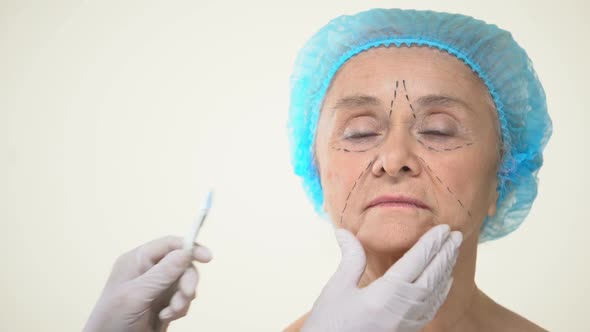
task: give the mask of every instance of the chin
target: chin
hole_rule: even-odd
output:
[[[383,253],[395,253],[404,252],[411,248],[425,232],[433,226],[431,223],[423,222],[414,217],[404,216],[394,216],[375,218],[368,215],[365,220],[361,221],[356,235],[366,250]]]

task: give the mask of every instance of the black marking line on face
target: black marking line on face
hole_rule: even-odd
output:
[[[416,117],[414,109],[412,104],[411,104],[407,89],[405,80],[402,80],[404,90],[405,94],[406,101],[408,102],[413,118],[416,119]]]
[[[370,149],[360,150],[351,150],[344,148],[340,148],[332,146],[331,147],[331,148],[338,151],[349,152],[355,152],[360,153],[368,151]]]
[[[365,169],[363,170],[355,181],[352,187],[349,192],[345,201],[345,204],[341,212],[340,223],[342,226],[344,213],[347,207],[349,199],[357,184],[361,179],[366,172],[367,172],[374,162],[376,160],[372,159],[369,163]]]
[[[431,174],[433,176],[443,185],[452,196],[466,212],[470,218],[471,217],[472,217],[470,210],[466,208],[461,200],[456,197],[456,196],[451,190],[448,185],[447,185],[434,173],[430,167],[422,157],[418,156],[418,157],[422,163]]]
[[[430,146],[425,143],[419,139],[415,140],[429,150],[437,152],[450,151],[456,150],[465,147],[470,146],[474,144],[473,142],[469,142],[463,145],[459,145],[451,148],[446,148],[438,149]],[[416,119],[415,110],[411,102],[407,92],[407,88],[405,80],[402,80],[402,84],[405,92],[405,96],[412,114],[413,118]],[[390,119],[393,111],[393,107],[397,94],[397,90],[399,86],[399,82],[397,79],[395,82],[394,96],[390,103],[390,108],[388,118]],[[365,152],[371,149],[359,150],[351,150],[343,148],[339,148],[332,146],[332,148],[338,151],[351,152]]]
[[[468,146],[473,145],[473,142],[469,142],[463,145],[456,146],[452,148],[443,148],[442,150],[431,147],[427,145],[422,141],[418,139],[417,140],[418,142],[430,150],[438,152],[446,151],[450,151],[454,150]],[[402,80],[403,86],[405,93],[406,100],[407,100],[414,119],[416,119],[415,110],[409,98],[406,84],[405,80]]]
[[[440,182],[467,213],[471,217],[472,215],[470,211],[466,209],[464,205],[455,195],[451,190],[432,170],[425,160],[419,156],[418,157],[429,172]],[[374,160],[372,160],[359,176],[353,185],[347,196],[341,215],[340,222],[342,225],[344,213],[347,207],[349,199],[358,182],[374,162]],[[445,148],[441,150],[429,146],[419,139],[416,141],[429,150],[437,152],[450,151],[473,145],[473,142],[469,142],[463,145],[456,146],[452,148]],[[409,97],[405,80],[402,80],[402,84],[404,89],[406,101],[408,102],[413,118],[416,119],[415,111]],[[394,102],[397,96],[397,90],[399,86],[399,81],[396,80],[393,100],[391,100],[389,114],[389,118],[391,118]],[[332,146],[332,148],[338,151],[351,152],[365,152],[370,149],[360,150],[349,150],[345,148],[339,148]]]
[[[467,144],[457,146],[450,148],[437,149],[430,146],[426,144],[421,140],[420,139],[416,139],[416,141],[428,149],[436,152],[451,151],[470,146],[474,144],[473,142],[465,143]]]
[[[394,95],[392,101],[391,99],[390,107],[389,116],[388,118],[390,119],[392,114],[394,102],[395,102],[397,94],[398,81],[396,79],[396,86],[394,90]]]

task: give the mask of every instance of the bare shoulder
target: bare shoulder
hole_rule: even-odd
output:
[[[288,326],[288,327],[283,330],[283,332],[299,332],[301,329],[303,325],[309,314],[309,312],[308,312]]]
[[[546,332],[548,331],[525,318],[514,312],[502,306],[500,310],[505,312],[499,314],[504,317],[498,321],[503,323],[501,323],[503,331],[507,331],[538,332]]]
[[[501,331],[514,332],[518,331],[523,332],[546,332],[548,331],[518,314],[498,304],[485,295],[487,304],[486,304],[489,314],[487,317],[487,327],[492,331]]]

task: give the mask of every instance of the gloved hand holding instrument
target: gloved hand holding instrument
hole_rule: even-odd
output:
[[[196,267],[192,263],[193,259],[206,264],[213,258],[209,249],[194,242],[197,234],[206,216],[211,204],[211,192],[209,192],[198,217],[184,240],[180,237],[170,236],[159,238],[136,248],[120,256],[115,263],[109,278],[95,307],[84,328],[84,332],[157,332],[166,331],[170,322],[186,315],[190,306],[190,302],[194,299],[199,277]]]

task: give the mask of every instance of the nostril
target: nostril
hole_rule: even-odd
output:
[[[411,169],[407,166],[403,166],[401,169],[402,172],[409,172],[410,170]]]

